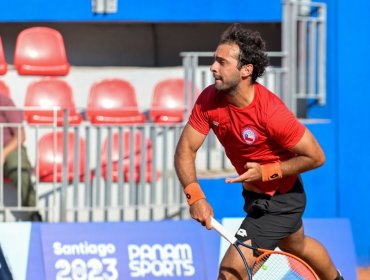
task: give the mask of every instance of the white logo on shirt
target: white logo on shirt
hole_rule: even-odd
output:
[[[219,122],[215,121],[212,122],[214,126],[219,126]]]

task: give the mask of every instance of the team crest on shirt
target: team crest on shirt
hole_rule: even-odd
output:
[[[242,136],[244,140],[248,145],[252,145],[257,139],[257,134],[254,129],[250,127],[247,127],[242,130]]]

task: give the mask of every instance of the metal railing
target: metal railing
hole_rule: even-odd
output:
[[[1,123],[0,129],[13,126],[25,129],[27,137],[26,144],[33,169],[33,181],[38,199],[35,207],[22,206],[21,199],[22,186],[19,179],[16,187],[1,176],[0,183],[0,220],[9,221],[26,218],[29,211],[39,211],[45,221],[53,222],[62,221],[110,221],[133,220],[159,220],[171,218],[183,218],[188,216],[187,204],[183,196],[182,189],[175,173],[173,159],[175,148],[185,123],[167,124],[147,123],[134,125],[94,125],[87,121],[72,126],[68,124],[68,110],[64,110],[63,126],[57,126],[57,112],[60,108],[55,108],[54,123],[47,125],[22,123],[18,124]],[[222,161],[223,153],[218,143],[210,143],[211,149],[202,149],[197,158],[197,165],[200,173],[212,169],[222,170],[225,165]],[[18,108],[12,110],[33,110],[29,108]],[[48,141],[41,142],[47,136]],[[0,154],[4,150],[0,145]],[[15,200],[10,197],[15,196],[19,198]],[[19,168],[21,162],[19,158],[18,164]],[[3,195],[4,191],[10,195]]]
[[[21,178],[22,168],[21,150],[23,146],[31,147],[32,152],[37,152],[37,146],[34,146],[32,140],[30,141],[26,138],[26,144],[22,144],[19,137],[21,129],[27,129],[27,124],[23,123],[0,123],[0,156],[3,157],[4,149],[4,129],[11,128],[17,130],[17,150],[18,154],[17,159],[17,185],[10,181],[10,179],[4,176],[4,169],[0,167],[0,219],[5,221],[9,220],[27,219],[29,213],[33,211],[52,212],[56,207],[56,205],[43,207],[38,204],[38,200],[36,199],[36,206],[22,206],[22,185]],[[46,109],[41,108],[36,108],[30,107],[27,109],[11,107],[0,107],[0,111],[11,111],[23,113],[26,110],[32,110],[36,109],[41,111]],[[56,120],[57,111],[61,109],[57,108],[52,108],[46,110],[52,111],[55,119]],[[49,125],[50,130],[55,130],[57,126],[56,122]],[[31,175],[33,178],[38,172],[37,168],[35,167]],[[37,199],[38,195],[39,189],[35,188]],[[35,138],[38,138],[36,131]],[[2,162],[0,166],[4,166]]]
[[[108,221],[131,220],[156,220],[183,216],[182,211],[186,206],[181,189],[173,168],[173,152],[183,127],[181,123],[177,124],[161,125],[150,123],[139,125],[96,126],[84,121],[81,125],[71,126],[65,121],[63,127],[56,127],[52,125],[31,125],[24,123],[15,125],[3,123],[0,128],[12,126],[27,129],[28,147],[34,154],[29,158],[34,168],[33,177],[38,199],[35,207],[23,207],[20,199],[22,187],[19,181],[17,187],[8,182],[4,183],[3,175],[0,181],[0,219],[6,221],[27,218],[18,213],[25,214],[30,211],[40,211],[45,221]],[[40,141],[45,135],[49,135],[51,140],[47,151],[40,145]],[[41,163],[43,157],[51,157],[53,162],[52,166],[46,166]],[[8,196],[2,195],[5,189],[8,193],[10,189],[15,190],[10,195],[19,197],[15,202]],[[15,205],[8,205],[11,199]],[[44,173],[51,175],[43,177]],[[74,137],[68,138],[71,133]],[[64,115],[68,116],[67,110]]]
[[[297,113],[297,100],[301,99],[306,100],[313,100],[319,105],[325,105],[326,101],[326,3],[318,3],[307,1],[299,1],[289,0],[283,1],[282,42],[282,48],[287,55],[283,62],[283,66],[288,69],[287,83],[286,87],[288,91],[284,101],[294,113]]]

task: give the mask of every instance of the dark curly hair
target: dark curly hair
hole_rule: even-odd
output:
[[[254,68],[252,75],[252,84],[256,81],[258,77],[260,77],[264,74],[265,68],[269,65],[265,47],[265,43],[261,36],[259,32],[245,29],[239,23],[233,23],[222,35],[219,44],[234,43],[238,45],[240,49],[239,59],[238,66],[239,70],[243,65],[252,64]]]

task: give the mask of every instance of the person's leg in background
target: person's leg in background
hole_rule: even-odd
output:
[[[36,206],[36,193],[31,179],[32,167],[28,158],[26,149],[23,145],[21,148],[21,170],[22,206],[28,206],[32,207]],[[18,149],[9,154],[4,163],[4,175],[10,179],[17,187],[18,185]],[[40,214],[36,211],[31,211],[29,217],[31,221],[42,221]]]

